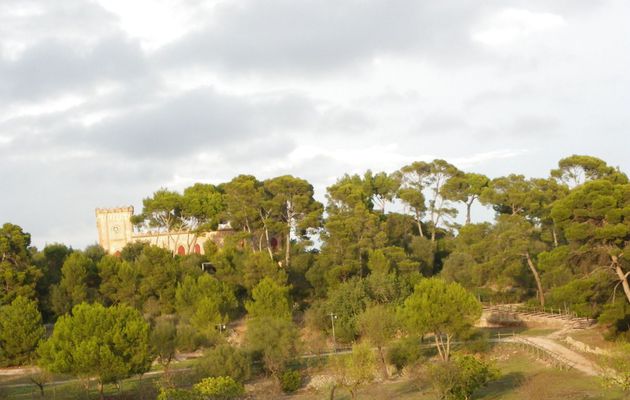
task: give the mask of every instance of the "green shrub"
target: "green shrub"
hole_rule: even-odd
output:
[[[286,393],[290,393],[294,392],[300,388],[302,379],[300,372],[296,370],[286,370],[280,377],[280,382],[282,390]]]
[[[237,399],[243,396],[245,394],[243,385],[235,381],[232,377],[226,376],[214,377],[206,378],[194,386],[195,391],[206,399],[219,400],[224,400]]]
[[[251,359],[245,352],[228,344],[221,344],[212,349],[208,350],[198,362],[195,368],[197,373],[202,376],[207,377],[229,376],[239,382],[243,382],[250,378],[251,374]]]
[[[417,338],[406,338],[390,344],[387,353],[387,359],[388,363],[394,365],[399,373],[405,367],[416,363],[422,356],[422,352]]]
[[[432,384],[440,399],[451,400],[465,400],[470,399],[473,393],[480,388],[486,385],[490,380],[494,379],[498,376],[498,372],[489,364],[471,355],[461,355],[449,361],[441,361],[430,366],[428,370],[428,377]]]
[[[158,395],[157,400],[202,400],[199,394],[195,392],[189,390],[179,389],[162,389]]]

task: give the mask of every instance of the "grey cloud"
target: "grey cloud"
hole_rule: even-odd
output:
[[[316,115],[313,106],[307,99],[294,95],[250,98],[220,94],[209,88],[205,88],[186,93],[143,109],[139,109],[117,118],[108,119],[81,134],[76,140],[88,146],[101,146],[111,152],[124,154],[135,157],[176,157],[234,143],[242,143],[262,135],[275,135],[286,132],[290,129],[302,129],[314,120]]]
[[[481,8],[477,2],[446,0],[438,2],[426,2],[411,0],[380,1],[376,0],[355,1],[273,0],[263,2],[251,0],[236,4],[229,2],[222,6],[205,29],[188,35],[160,53],[160,58],[171,65],[189,65],[193,63],[221,66],[229,70],[256,72],[263,71],[276,74],[289,72],[326,71],[353,65],[362,60],[404,52],[417,53],[421,58],[426,52],[435,57],[460,56],[469,51],[472,45],[468,35],[470,25]]]
[[[120,37],[109,37],[98,42],[94,47],[78,48],[68,43],[57,41],[44,41],[33,46],[23,53],[20,58],[14,61],[0,62],[0,98],[13,101],[35,100],[75,91],[84,91],[96,84],[111,81],[131,81],[145,77],[148,70],[138,45]]]

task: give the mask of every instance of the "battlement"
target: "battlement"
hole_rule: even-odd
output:
[[[119,213],[129,213],[133,214],[134,210],[134,206],[128,206],[126,207],[104,208],[96,208],[95,211],[96,215],[102,214]]]

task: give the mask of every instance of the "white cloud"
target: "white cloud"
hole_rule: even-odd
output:
[[[546,12],[534,12],[522,9],[514,9],[510,8],[496,12],[481,22],[479,26],[475,28],[472,34],[472,38],[476,41],[485,45],[492,46],[497,46],[518,45],[518,42],[529,38],[533,36],[564,27],[567,23],[565,19],[560,15]]]

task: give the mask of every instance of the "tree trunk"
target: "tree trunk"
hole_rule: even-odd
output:
[[[99,382],[99,396],[100,400],[104,400],[104,392],[103,388],[104,386],[102,382]]]
[[[383,346],[379,346],[378,349],[379,355],[381,360],[382,368],[382,372],[384,380],[389,378],[387,367],[387,365],[382,347]]]
[[[289,267],[290,257],[290,250],[291,242],[290,233],[290,229],[286,236],[285,251],[285,269]]]
[[[552,228],[552,234],[553,238],[554,248],[557,248],[559,244],[558,243],[558,236],[556,231],[555,224],[554,225]]]
[[[331,388],[329,399],[330,400],[334,400],[336,388],[336,386],[334,383]]]
[[[625,294],[629,303],[630,303],[630,285],[628,281],[628,277],[630,276],[630,272],[624,273],[618,260],[618,256],[611,256],[612,260],[612,265],[622,285]]]
[[[434,338],[439,355],[441,360],[445,361],[445,355],[442,348],[441,343],[441,339],[440,339],[438,334],[436,333],[434,333]]]
[[[416,220],[419,232],[419,236],[422,238],[424,238],[424,235],[420,218],[418,217],[417,216]]]
[[[465,225],[467,225],[471,223],[471,209],[474,199],[469,202],[466,203],[466,208],[467,206],[466,213],[466,218]]]
[[[545,303],[544,294],[542,285],[540,277],[537,270],[536,269],[534,264],[528,251],[525,252],[525,258],[526,256],[527,263],[534,276],[537,285],[539,297],[539,300],[542,307],[544,307]]]

